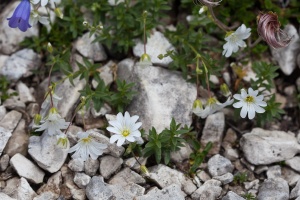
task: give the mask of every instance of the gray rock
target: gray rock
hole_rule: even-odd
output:
[[[8,142],[4,150],[4,152],[10,156],[11,157],[15,155],[17,153],[19,153],[25,156],[26,156],[28,148],[29,139],[29,135],[26,130],[27,129],[25,120],[23,119],[21,119],[21,120],[16,128],[13,132],[12,135],[8,141]]]
[[[251,163],[255,165],[262,165],[269,164],[286,160],[292,158],[296,154],[300,152],[300,146],[297,141],[294,135],[281,131],[272,131],[264,130],[259,128],[255,128],[249,133],[244,134],[240,141],[240,145],[244,154],[245,158]]]
[[[35,115],[38,114],[39,110],[39,106],[40,107],[38,103],[29,103],[26,109],[26,111],[31,118],[34,118]]]
[[[1,69],[0,74],[4,76],[8,79],[14,81],[16,81],[22,77],[28,77],[32,75],[33,73],[32,71],[37,69],[40,65],[41,64],[41,60],[40,56],[30,49],[23,49],[11,55],[5,62],[2,68]]]
[[[76,41],[75,46],[75,47],[79,53],[85,57],[93,59],[95,61],[103,61],[107,59],[107,56],[102,45],[98,42],[93,42],[94,39],[95,41],[95,37],[94,33],[90,38],[89,34],[91,33],[87,32],[80,38]]]
[[[286,167],[282,167],[281,171],[282,173],[282,178],[288,182],[289,186],[295,186],[298,181],[299,179],[300,181],[300,175],[293,170],[290,170],[292,169]]]
[[[57,199],[56,195],[50,192],[45,192],[41,194],[36,196],[33,200],[57,200]]]
[[[134,82],[135,86],[134,90],[139,92],[133,99],[127,110],[132,115],[138,115],[140,120],[143,124],[143,128],[147,131],[153,127],[155,127],[158,133],[169,127],[172,117],[174,117],[175,121],[184,125],[190,125],[192,121],[191,118],[191,109],[193,102],[196,98],[196,89],[195,85],[188,83],[183,79],[181,74],[176,72],[157,67],[149,66],[137,66],[131,67],[130,62],[126,62],[122,67],[118,67],[118,77],[121,79],[125,79],[127,83]],[[188,95],[181,95],[183,94],[190,94]]]
[[[38,190],[37,193],[42,196],[38,198],[42,199],[42,197],[47,198],[45,197],[50,198],[54,197],[55,199],[55,200],[60,196],[62,183],[62,173],[59,171],[54,174],[48,179],[47,184],[42,185]]]
[[[292,190],[289,197],[291,198],[289,199],[293,199],[299,197],[300,197],[300,181],[299,179],[296,185]]]
[[[234,177],[233,174],[229,173],[226,173],[220,176],[216,176],[212,178],[219,181],[222,181],[220,182],[224,185],[229,183],[232,182]]]
[[[108,104],[104,103],[102,107],[101,107],[99,111],[98,111],[93,107],[91,107],[91,113],[94,118],[100,117],[101,116],[105,116],[106,114],[111,112],[112,110],[112,109]]]
[[[7,130],[12,132],[16,127],[20,120],[22,116],[22,114],[18,112],[13,110],[6,114],[4,118],[0,121],[0,127],[1,127]]]
[[[169,51],[174,50],[174,48],[170,42],[168,40],[162,33],[157,31],[153,31],[149,38],[147,38],[147,43],[146,45],[147,53],[150,57],[152,63],[163,66],[167,66],[174,60],[168,56],[160,60],[158,57],[161,54],[166,54],[168,50]],[[140,57],[144,52],[144,44],[143,42],[139,40],[133,48],[133,52],[135,56]]]
[[[7,109],[12,110],[25,110],[26,106],[25,103],[19,100],[14,98],[15,97],[12,97],[8,99],[3,102],[3,104]]]
[[[119,185],[124,186],[130,183],[142,184],[146,183],[145,179],[141,176],[135,172],[128,168],[124,168],[110,179],[108,183],[114,185]]]
[[[16,187],[16,190],[12,196],[14,198],[24,200],[31,200],[37,195],[31,187],[27,181],[27,180],[22,177],[21,178],[18,183]]]
[[[285,161],[285,164],[293,169],[298,172],[300,172],[300,165],[299,167],[300,160],[300,156],[296,156],[290,159]]]
[[[12,134],[11,131],[0,126],[0,154],[1,156],[4,149],[7,144],[8,141]]]
[[[8,155],[6,154],[5,154],[1,157],[0,162],[0,171],[5,171],[7,168],[9,164],[9,159],[10,159]]]
[[[171,152],[171,160],[174,162],[181,163],[186,160],[189,159],[190,154],[194,152],[193,151],[189,145],[188,143],[184,143],[183,145],[185,146],[181,147],[180,146],[180,150],[173,152]]]
[[[68,166],[72,171],[77,172],[82,172],[84,169],[84,161],[81,159],[72,159],[68,164]]]
[[[272,53],[273,59],[275,59],[278,63],[280,67],[280,68],[285,75],[290,75],[294,70],[296,66],[297,54],[299,53],[300,49],[299,42],[300,44],[299,35],[297,30],[293,25],[289,24],[285,26],[284,30],[289,36],[293,36],[292,40],[288,46],[283,48],[273,49],[275,48],[270,48]]]
[[[212,142],[214,144],[209,152],[210,155],[214,155],[219,153],[223,136],[224,129],[225,125],[225,121],[224,114],[223,112],[217,112],[217,113],[210,115],[207,117],[204,128],[202,134],[201,140],[201,144],[204,148],[208,142]]]
[[[238,150],[236,149],[229,148],[225,148],[224,155],[225,157],[231,161],[236,161],[239,157]]]
[[[135,157],[137,158],[132,157],[127,159],[126,159],[124,163],[124,165],[136,171],[140,171],[140,166],[139,162],[140,163],[143,165],[146,165],[147,159],[148,158],[140,157]],[[137,162],[136,158],[137,160],[138,158],[139,163]]]
[[[90,176],[94,176],[98,170],[99,168],[99,161],[98,159],[94,160],[90,157],[85,161],[84,168],[84,170],[86,174]]]
[[[258,190],[259,188],[259,181],[260,180],[256,179],[250,182],[244,182],[245,189],[248,190],[253,189]]]
[[[226,194],[227,195],[223,197],[222,200],[246,200],[235,193],[231,191],[230,191]]]
[[[134,199],[138,196],[140,196],[144,194],[145,188],[142,187],[137,184],[133,183],[130,183],[124,186],[118,185],[107,185],[111,190],[115,198],[115,199],[119,200],[126,199]]]
[[[204,182],[205,182],[211,179],[210,175],[204,171],[203,170],[199,170],[197,173],[197,176]]]
[[[82,128],[77,126],[71,125],[68,130],[67,135],[67,137],[70,143],[70,146],[74,146],[76,144],[78,140],[77,135],[78,132],[82,132],[83,130]]]
[[[191,196],[193,200],[201,200],[216,199],[220,196],[222,189],[220,186],[221,184],[221,182],[217,180],[213,180],[213,179],[207,181],[192,194]]]
[[[20,48],[20,42],[22,42],[26,37],[37,36],[38,36],[38,32],[39,28],[40,27],[36,26],[29,28],[26,32],[22,32],[17,28],[11,28],[8,26],[8,22],[6,19],[12,16],[15,9],[18,6],[19,2],[15,2],[13,1],[1,12],[0,19],[0,53],[2,53],[8,55],[14,52]]]
[[[12,178],[7,180],[6,183],[5,188],[0,191],[6,194],[6,195],[11,196],[16,192],[16,189],[20,179],[16,177],[14,177]]]
[[[284,179],[280,178],[275,178],[277,179],[267,179],[264,181],[259,189],[259,192],[257,198],[259,200],[288,200],[289,198],[289,188],[288,184]]]
[[[14,198],[12,198],[4,193],[0,192],[0,199],[3,200],[18,200]]]
[[[83,189],[87,187],[85,186],[87,186],[91,179],[92,178],[84,173],[79,173],[77,172],[74,177],[74,182],[78,187]]]
[[[29,89],[23,82],[19,81],[16,87],[17,89],[17,91],[21,101],[25,103],[31,102],[35,102],[36,101],[34,97],[31,93]]]
[[[231,174],[234,168],[234,167],[230,161],[226,158],[218,154],[209,159],[208,164],[208,169],[210,174],[214,177],[214,176],[218,176],[223,175],[229,172]]]
[[[123,159],[114,157],[109,155],[105,156],[104,155],[101,159],[100,157],[100,173],[105,179],[109,179],[111,175],[119,171],[123,162]]]
[[[65,149],[62,148],[57,145],[57,140],[55,136],[49,136],[46,131],[41,135],[43,136],[31,136],[29,140],[28,152],[41,168],[51,173],[57,172],[61,167],[64,163],[66,159],[68,154],[67,151],[69,148],[69,143]]]
[[[5,106],[2,106],[0,102],[0,121],[3,119],[6,114],[6,110]]]
[[[89,183],[86,188],[86,195],[89,200],[93,200],[108,199],[113,198],[113,194],[112,190],[108,187],[107,188],[107,184],[105,184],[103,178],[99,176],[94,176]]]
[[[150,176],[153,179],[160,185],[160,187],[164,188],[171,185],[172,184],[176,184],[180,186],[185,193],[189,195],[191,194],[197,189],[192,180],[188,179],[183,173],[161,164],[154,166],[149,168]]]
[[[281,177],[281,167],[279,165],[275,165],[270,167],[269,167],[266,174],[268,179],[274,179],[278,177]]]
[[[141,196],[134,198],[137,200],[163,200],[161,199],[170,200],[185,200],[185,198],[186,194],[181,190],[179,185],[175,184],[172,184],[160,190],[157,188],[155,188],[149,191],[146,195]]]
[[[25,178],[29,181],[36,184],[42,183],[45,173],[39,168],[35,165],[29,160],[22,155],[18,153],[11,158],[10,163],[10,164],[15,170],[18,174],[20,176]]]
[[[100,72],[100,77],[104,82],[106,86],[112,85],[111,84],[114,80],[113,74],[116,69],[117,66],[115,62],[111,61],[108,62],[108,63],[96,70],[99,72]],[[95,89],[98,85],[98,82],[95,80],[94,81],[93,79],[92,84]]]

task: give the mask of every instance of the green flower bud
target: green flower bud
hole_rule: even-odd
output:
[[[50,108],[49,113],[53,114],[58,113],[57,109],[55,107],[51,107],[53,108]]]
[[[53,48],[50,42],[48,42],[47,46],[47,50],[50,54],[51,53],[53,52]]]
[[[202,6],[199,11],[199,14],[201,14],[207,11],[208,9],[208,7],[206,6]]]
[[[146,166],[145,165],[141,165],[140,168],[140,169],[142,173],[143,174],[147,176],[150,176],[149,172]]]
[[[228,87],[224,82],[223,85],[222,83],[220,87],[222,94],[226,97],[227,97],[231,95],[231,93]]]
[[[59,10],[61,9],[57,7],[57,9],[56,7],[54,11],[55,13],[59,18],[63,19],[64,16],[61,10]]]
[[[196,99],[193,104],[193,107],[194,109],[199,108],[203,109],[202,103],[201,100],[197,99]]]
[[[39,125],[42,118],[40,114],[36,114],[34,117],[34,124]]]
[[[57,144],[59,146],[63,148],[66,148],[68,144],[68,142],[69,142],[67,137],[58,137]]]

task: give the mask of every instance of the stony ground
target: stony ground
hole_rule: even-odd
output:
[[[191,199],[195,200],[202,199],[243,200],[248,193],[260,200],[271,200],[300,199],[300,113],[294,94],[300,86],[300,70],[299,37],[295,26],[288,26],[287,30],[296,32],[295,41],[285,49],[271,52],[272,60],[279,63],[281,68],[279,77],[275,79],[277,96],[286,112],[281,119],[268,124],[262,128],[258,128],[250,121],[243,120],[239,121],[234,120],[232,109],[228,108],[211,115],[205,120],[196,119],[191,113],[191,107],[196,97],[196,85],[185,82],[180,73],[169,70],[167,66],[172,61],[168,58],[161,60],[153,60],[153,66],[139,66],[136,61],[142,53],[142,47],[140,43],[136,45],[133,52],[136,57],[122,60],[111,60],[100,43],[91,43],[92,39],[86,34],[74,42],[74,48],[72,58],[72,68],[77,69],[76,61],[82,62],[83,56],[97,62],[105,63],[101,68],[101,75],[106,85],[111,85],[116,76],[129,82],[135,82],[138,93],[128,108],[129,113],[139,115],[144,129],[149,130],[153,125],[159,132],[169,125],[171,118],[175,117],[176,122],[194,126],[198,132],[198,138],[202,145],[213,142],[213,147],[208,156],[200,167],[195,177],[189,177],[187,173],[188,159],[192,150],[188,144],[178,152],[172,154],[171,164],[167,166],[162,164],[157,165],[151,160],[139,157],[139,161],[149,167],[149,176],[142,175],[138,164],[134,158],[123,156],[125,149],[109,143],[109,134],[103,130],[108,120],[114,117],[112,109],[107,103],[98,113],[93,107],[85,112],[86,129],[94,129],[93,137],[98,141],[108,144],[108,148],[99,159],[83,161],[71,158],[64,149],[57,147],[56,139],[45,134],[38,136],[31,136],[32,118],[38,111],[47,87],[47,80],[42,80],[32,72],[42,68],[43,62],[40,55],[31,49],[20,48],[19,43],[26,37],[30,37],[38,34],[38,27],[32,27],[25,34],[13,29],[8,29],[6,18],[16,5],[10,4],[0,15],[0,75],[6,76],[10,81],[10,92],[19,94],[4,101],[0,107],[0,200],[25,200],[76,199],[81,200],[130,199],[141,200],[168,199],[172,200]],[[58,109],[68,122],[74,112],[74,108],[79,102],[79,91],[85,87],[85,81],[76,79],[74,87],[67,81],[57,87],[56,93],[63,98],[58,105]],[[157,31],[152,33],[151,39],[153,47],[149,41],[148,51],[154,58],[160,53],[172,48],[162,33]],[[72,147],[78,139],[75,134],[82,129],[82,116],[78,114],[67,134]],[[55,73],[52,77],[53,81],[61,79],[63,74]]]

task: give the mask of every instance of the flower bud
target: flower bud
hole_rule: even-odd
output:
[[[149,55],[144,53],[145,54],[141,54],[143,55],[141,56],[139,64],[145,66],[151,66],[152,64],[151,59]]]
[[[207,11],[208,9],[208,7],[206,6],[202,6],[199,11],[199,13],[200,15]]]
[[[39,125],[42,118],[40,114],[36,114],[34,117],[34,124]]]
[[[223,85],[222,83],[220,87],[222,94],[226,97],[227,97],[231,95],[231,93],[228,87],[224,82]]]
[[[149,172],[146,166],[145,165],[141,165],[140,168],[140,169],[143,175],[144,174],[146,176],[150,176]]]
[[[48,42],[47,46],[47,50],[50,54],[51,53],[53,52],[53,48],[50,42]]]
[[[83,21],[83,25],[87,27],[88,27],[89,23],[87,21]]]
[[[203,70],[201,70],[201,69],[197,67],[196,70],[196,74],[199,75],[203,74]]]
[[[60,134],[62,135],[57,135],[57,145],[61,147],[62,148],[67,148],[69,142],[67,137],[65,136],[67,135]]]
[[[58,113],[57,109],[55,107],[51,107],[53,108],[50,108],[49,113],[53,114]]]
[[[55,13],[59,18],[63,19],[64,16],[60,9],[60,8],[57,7],[57,9],[56,7],[54,11]]]
[[[202,103],[200,99],[196,99],[193,104],[193,109],[194,109],[198,108],[203,109]]]

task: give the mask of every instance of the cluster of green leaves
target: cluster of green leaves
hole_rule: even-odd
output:
[[[234,175],[234,178],[233,182],[234,184],[238,184],[240,185],[247,181],[248,180],[248,176],[246,172],[238,172],[238,173]]]
[[[256,198],[253,194],[249,193],[247,193],[244,195],[242,196],[247,200],[256,200]]]
[[[161,133],[157,133],[155,128],[153,126],[152,128],[149,132],[148,141],[144,148],[143,153],[144,157],[149,157],[153,154],[157,163],[160,163],[162,158],[164,159],[164,164],[168,164],[170,160],[171,152],[173,152],[177,151],[182,147],[184,146],[184,142],[187,142],[181,137],[185,134],[189,133],[192,130],[186,126],[182,128],[180,128],[181,124],[176,124],[176,123],[173,117],[169,129],[164,129]]]
[[[4,76],[0,76],[0,101],[2,102],[9,98],[9,97],[17,95],[17,93],[16,92],[10,93],[8,91],[10,85],[10,81]]]
[[[255,90],[261,89],[261,88],[265,89],[261,92],[266,91],[271,92],[271,89],[274,88],[274,78],[278,76],[277,70],[279,66],[274,66],[274,65],[263,62],[254,62],[252,66],[253,71],[257,74],[257,80],[251,80],[251,87]],[[280,115],[285,113],[284,112],[280,107],[280,103],[275,102],[275,94],[271,94],[271,96],[267,102],[267,106],[265,108],[265,112],[258,115],[257,116],[257,122],[259,126],[263,125],[267,122],[280,118]]]

